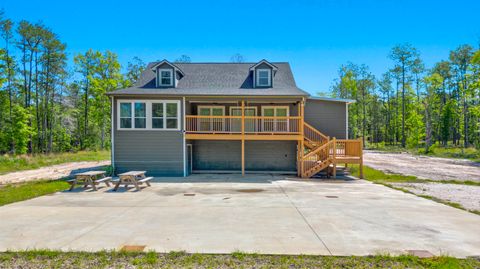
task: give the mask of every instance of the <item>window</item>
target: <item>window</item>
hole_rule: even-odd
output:
[[[164,113],[163,114],[164,108],[163,110],[164,104],[165,103],[152,103],[152,128],[157,129],[163,129],[164,127],[164,121],[163,117]]]
[[[225,118],[208,117],[206,118],[199,118],[197,123],[201,131],[225,131]],[[225,106],[198,106],[198,115],[203,116],[225,116]]]
[[[287,118],[285,118],[289,116],[289,106],[262,106],[262,114],[265,118],[262,125],[263,131],[272,132],[289,132],[289,122]]]
[[[269,69],[257,69],[256,80],[257,86],[271,86],[271,70]]]
[[[151,117],[152,129],[178,129],[178,125],[179,105],[176,101],[169,101],[159,102],[155,101],[152,102],[151,111],[152,109]]]
[[[173,84],[173,73],[171,69],[160,69],[158,70],[159,74],[159,81],[160,81],[159,85],[162,86],[172,86]]]
[[[166,125],[167,129],[177,129],[178,125],[178,112],[177,103],[166,103]]]
[[[134,128],[141,129],[145,129],[146,127],[146,103],[140,102],[135,102],[134,105]]]
[[[180,130],[180,101],[174,100],[137,100],[133,101],[120,101],[118,104],[118,129],[121,130],[129,129],[158,130]]]
[[[120,125],[119,123],[120,128],[132,128],[132,110],[131,103],[129,102],[127,103],[120,103]]]

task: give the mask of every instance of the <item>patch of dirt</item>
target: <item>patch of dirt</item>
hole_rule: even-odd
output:
[[[255,193],[262,192],[265,190],[261,189],[241,189],[237,190],[237,192],[248,193]]]
[[[364,164],[375,169],[388,173],[392,173],[415,176],[422,179],[441,180],[459,180],[464,181],[468,180],[480,182],[480,164],[469,160],[443,158],[413,155],[408,153],[395,153],[376,151],[364,150]]]
[[[392,185],[406,189],[416,194],[421,195],[426,195],[438,198],[447,201],[460,204],[463,207],[469,210],[480,210],[480,186],[476,186],[455,184],[429,183],[394,183]]]
[[[110,160],[106,161],[93,161],[73,162],[49,166],[31,170],[27,170],[9,173],[0,176],[0,185],[7,184],[25,182],[38,180],[43,179],[58,179],[70,176],[74,174],[91,170],[96,170],[101,169],[101,167],[110,165]]]

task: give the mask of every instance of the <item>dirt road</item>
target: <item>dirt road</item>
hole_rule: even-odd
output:
[[[415,176],[422,179],[441,180],[459,180],[464,181],[468,180],[480,182],[480,163],[473,162],[468,160],[452,159],[424,156],[419,156],[406,153],[392,153],[366,150],[364,153],[364,164],[378,170],[384,171],[384,172]]]
[[[44,167],[37,169],[14,172],[2,175],[0,175],[0,185],[4,184],[31,181],[42,179],[57,179],[72,175],[73,174],[85,171],[97,169],[103,166],[111,165],[109,160],[107,161],[96,161],[74,162],[67,163]]]

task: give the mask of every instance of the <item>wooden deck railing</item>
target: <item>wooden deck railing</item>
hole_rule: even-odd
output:
[[[304,138],[319,145],[326,143],[330,138],[319,131],[310,125],[308,123],[304,122]]]
[[[327,142],[316,149],[310,152],[303,157],[301,161],[303,163],[301,167],[302,171],[302,176],[307,175],[316,167],[323,164],[329,160],[333,159],[335,157],[331,153],[335,151],[335,139],[334,139]]]
[[[186,132],[188,133],[221,134],[233,133],[238,134],[242,133],[242,116],[212,116],[186,115]],[[301,117],[276,117],[254,116],[245,116],[243,120],[244,127],[243,130],[245,134],[300,134]]]
[[[362,141],[359,139],[355,140],[351,140],[337,139],[336,142],[336,157],[361,157],[362,155]]]

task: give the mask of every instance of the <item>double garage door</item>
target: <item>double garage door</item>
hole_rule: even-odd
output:
[[[296,141],[245,141],[245,167],[246,171],[296,171]],[[192,141],[193,165],[193,170],[198,171],[202,170],[213,171],[217,170],[224,171],[237,171],[241,170],[241,141],[217,141],[198,140]]]

